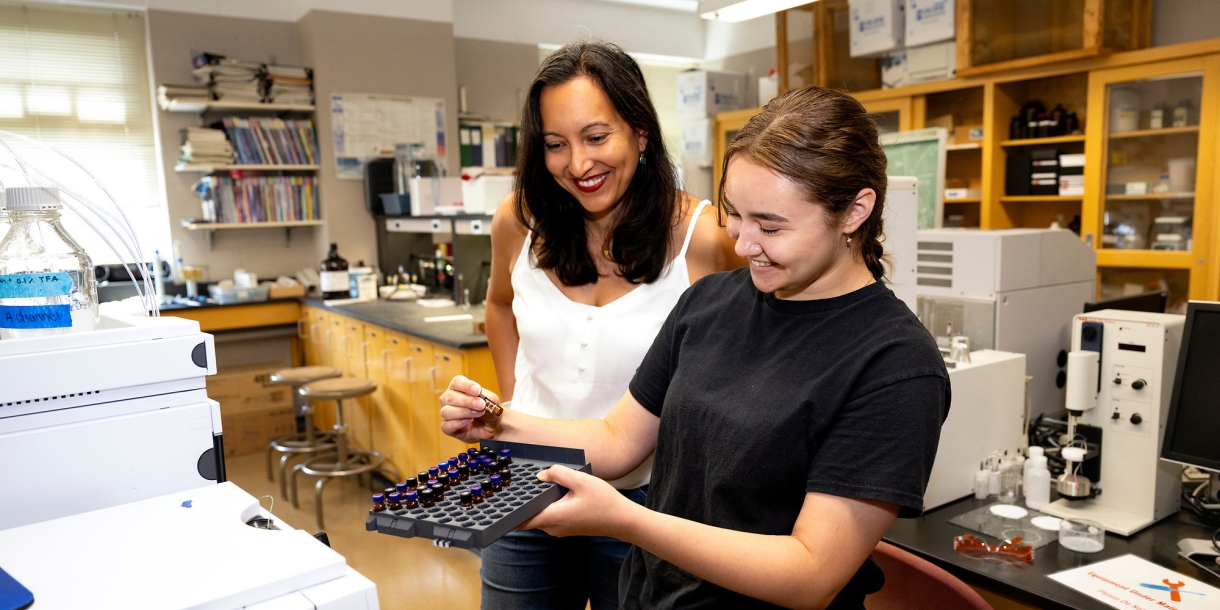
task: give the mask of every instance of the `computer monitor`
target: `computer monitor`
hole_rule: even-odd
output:
[[[1094,303],[1085,303],[1083,313],[1088,313],[1105,309],[1148,312],[1153,313],[1165,313],[1168,292],[1150,292],[1137,295],[1128,296]]]
[[[1192,301],[1188,305],[1179,357],[1169,407],[1161,457],[1167,460],[1193,466],[1213,472],[1220,472],[1220,373],[1220,348],[1220,303]],[[1209,495],[1215,497],[1217,490],[1212,488]],[[1213,484],[1218,478],[1212,475]]]

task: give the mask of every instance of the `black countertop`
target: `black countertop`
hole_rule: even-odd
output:
[[[891,527],[883,539],[941,567],[966,582],[1041,609],[1080,609],[1113,610],[1109,606],[1046,577],[1051,574],[1127,554],[1132,554],[1214,586],[1220,586],[1220,579],[1202,571],[1178,556],[1177,541],[1183,538],[1210,538],[1215,528],[1185,509],[1127,538],[1107,533],[1104,549],[1098,553],[1082,554],[1067,550],[1055,542],[1036,550],[1032,564],[999,564],[971,558],[953,551],[953,538],[968,531],[947,521],[955,516],[994,503],[995,499],[981,500],[968,498],[934,510],[914,519],[898,519]],[[993,543],[992,539],[970,532]]]
[[[472,322],[484,319],[484,307],[474,306],[464,310],[455,306],[434,308],[422,307],[414,301],[392,301],[382,300],[345,304],[327,305],[322,299],[304,299],[305,304],[413,336],[458,349],[484,347],[488,345],[486,334],[474,333]],[[456,315],[469,314],[474,319],[442,322],[424,322],[425,317]]]
[[[233,303],[222,304],[211,302],[205,302],[194,305],[179,302],[164,304],[161,305],[160,310],[164,312],[173,311],[179,311],[199,309],[207,309],[229,307],[237,307],[253,305],[261,305],[270,303],[293,302],[300,302],[301,298],[291,297],[289,298],[271,299],[260,301],[248,301]]]

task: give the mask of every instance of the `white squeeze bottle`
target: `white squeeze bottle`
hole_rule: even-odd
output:
[[[95,274],[91,260],[80,245],[67,233],[60,221],[59,189],[40,187],[13,187],[6,190],[6,200],[11,226],[0,244],[0,339],[16,339],[94,330],[99,320]]]
[[[1030,457],[1027,463],[1032,462],[1025,476],[1025,503],[1028,508],[1038,510],[1047,505],[1050,498],[1050,475],[1047,465],[1047,458],[1043,456]]]

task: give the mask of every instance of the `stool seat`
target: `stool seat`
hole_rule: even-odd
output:
[[[292,386],[301,385],[324,379],[340,377],[343,373],[334,367],[322,366],[306,366],[282,369],[272,374],[269,378],[270,385],[288,385]]]
[[[300,388],[299,394],[307,400],[311,401],[321,401],[342,400],[364,396],[373,393],[377,387],[376,382],[368,379],[353,377],[326,379],[310,383]]]

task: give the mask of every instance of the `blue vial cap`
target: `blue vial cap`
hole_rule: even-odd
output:
[[[468,459],[469,455],[466,453],[460,453],[462,454],[458,454],[457,458],[459,462],[466,462]]]
[[[404,493],[408,486],[406,482],[400,482],[396,484],[396,490],[400,493]]]
[[[429,467],[428,472],[430,478],[435,478],[439,474],[439,470],[438,467],[432,466],[434,467]]]
[[[477,496],[481,496],[483,493],[482,486],[478,484],[470,486],[470,491],[472,495]]]
[[[450,469],[456,467],[458,460],[456,457],[452,457],[448,459],[447,463]]]
[[[508,448],[504,448],[499,451],[500,456],[507,457],[511,457],[511,450]]]
[[[379,504],[384,503],[384,494],[380,493],[373,494],[372,499],[375,504]]]
[[[444,471],[448,469],[448,462],[446,461],[442,461],[437,464],[438,470],[440,471]]]
[[[477,455],[478,451],[477,449],[473,448],[469,448],[467,449],[467,453],[470,457],[471,456]]]
[[[400,494],[398,492],[394,492],[389,495],[389,498],[390,502],[399,502],[401,498]]]
[[[415,490],[410,490],[405,493],[404,499],[407,501],[417,501],[418,495]]]
[[[451,467],[447,472],[450,479],[452,479],[460,476],[459,471],[455,467]]]
[[[501,484],[503,478],[498,474],[492,474],[490,477],[490,482],[494,485]]]

